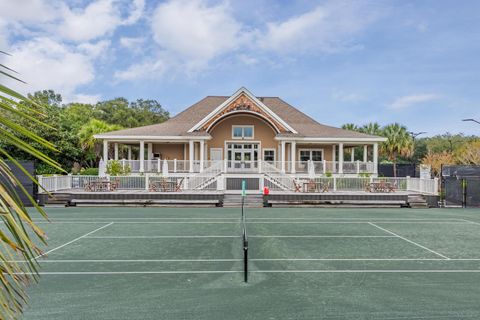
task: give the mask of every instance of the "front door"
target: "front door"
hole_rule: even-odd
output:
[[[228,168],[233,171],[250,171],[257,167],[256,161],[258,161],[258,145],[250,143],[246,144],[237,143],[233,144],[228,144],[227,148],[228,150],[227,152]]]

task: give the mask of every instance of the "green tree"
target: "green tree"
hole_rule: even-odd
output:
[[[92,119],[79,129],[78,136],[80,141],[81,147],[85,155],[86,160],[90,167],[95,166],[100,158],[101,148],[97,141],[94,137],[94,135],[98,134],[122,129],[122,127],[118,125],[112,125],[100,120]]]
[[[372,135],[376,135],[381,136],[383,132],[381,127],[378,123],[374,122],[375,123],[370,123],[363,125],[360,129],[361,132],[367,134]]]
[[[352,131],[356,131],[358,132],[360,128],[356,125],[352,123],[347,123],[343,125],[342,124],[342,129]]]
[[[412,139],[405,126],[403,126],[397,123],[392,124],[388,125],[383,128],[383,136],[388,139],[381,146],[381,151],[386,155],[389,160],[393,162],[393,170],[395,178],[396,176],[396,165],[399,155],[404,156],[409,156],[413,149],[413,143]]]
[[[104,121],[111,124],[116,124],[125,128],[129,128],[152,124],[163,122],[169,118],[169,115],[156,100],[138,100],[135,102],[130,103],[124,98],[116,98],[116,99],[100,102],[96,104],[95,109],[94,116],[96,119]]]
[[[0,178],[0,218],[5,227],[0,230],[0,242],[2,246],[0,253],[0,319],[12,319],[18,317],[27,299],[25,289],[31,279],[38,280],[37,270],[38,264],[35,259],[42,253],[33,240],[38,239],[45,244],[46,237],[43,231],[32,220],[33,212],[28,212],[12,186],[17,185],[28,198],[32,205],[41,216],[46,217],[46,214],[29,195],[12,172],[11,166],[16,166],[26,174],[30,179],[36,183],[35,177],[30,176],[4,146],[12,146],[33,157],[49,165],[61,170],[58,164],[42,152],[36,149],[33,144],[39,145],[51,151],[55,150],[54,145],[31,131],[29,126],[24,124],[33,124],[41,126],[47,130],[53,130],[52,126],[42,123],[38,118],[45,119],[44,115],[36,109],[41,109],[39,104],[7,87],[0,83],[0,142]],[[12,70],[0,64],[0,73],[4,76],[19,80],[13,74]],[[25,120],[21,124],[17,123],[18,119]],[[21,260],[25,262],[14,262]]]

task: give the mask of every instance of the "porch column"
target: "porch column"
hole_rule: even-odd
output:
[[[104,161],[108,161],[108,142],[107,140],[103,140],[103,159]]]
[[[132,156],[132,149],[131,145],[128,145],[127,148],[127,159],[130,160],[131,160]]]
[[[203,172],[204,160],[204,156],[205,142],[204,140],[200,140],[200,172]]]
[[[351,162],[354,162],[355,160],[355,153],[354,155],[355,151],[355,148],[353,147],[349,150],[351,150]]]
[[[140,145],[139,158],[140,161],[139,172],[143,173],[145,171],[144,168],[144,162],[145,154],[144,145],[144,141],[140,141]]]
[[[285,156],[286,152],[285,152],[286,147],[286,143],[285,141],[281,141],[281,172],[284,173],[285,173]]]
[[[153,145],[152,143],[148,143],[147,146],[147,160],[152,160],[153,150]]]
[[[373,163],[374,169],[373,167],[374,174],[378,174],[378,143],[374,143],[373,148]]]
[[[195,141],[191,140],[189,142],[189,172],[193,172],[193,166],[194,148],[194,142]]]
[[[332,148],[332,173],[336,173],[336,145],[333,145]]]
[[[118,160],[119,156],[119,148],[118,143],[114,143],[114,160]]]
[[[297,153],[297,143],[294,141],[292,141],[292,144],[290,148],[290,152],[291,168],[291,173],[295,173],[295,160]]]
[[[366,145],[364,145],[363,152],[363,162],[365,162],[365,164],[368,160],[368,146]]]
[[[339,168],[338,172],[339,174],[343,174],[343,170],[344,154],[344,150],[343,143],[339,143]]]

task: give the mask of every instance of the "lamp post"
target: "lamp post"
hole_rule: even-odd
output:
[[[462,119],[462,121],[466,121],[475,122],[478,124],[480,124],[480,122],[474,119],[470,118],[468,119]]]
[[[427,133],[428,132],[416,132],[410,131],[408,132],[412,138],[412,142],[413,150],[411,158],[412,162],[415,164],[414,160],[415,152],[415,140],[417,136]],[[414,165],[414,177],[416,174],[416,165]]]

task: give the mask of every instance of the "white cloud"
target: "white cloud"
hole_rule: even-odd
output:
[[[57,92],[62,94],[68,100],[72,98],[79,86],[84,85],[91,82],[95,76],[92,58],[84,52],[51,39],[44,37],[17,43],[11,47],[11,55],[4,58],[4,63],[18,72],[21,79],[27,82],[27,86],[10,80],[8,84],[24,93],[46,89],[53,89]]]
[[[87,42],[88,43],[83,43],[78,45],[77,48],[87,54],[91,59],[99,57],[101,57],[106,53],[110,46],[110,41],[108,40],[100,40],[95,43]]]
[[[73,102],[83,103],[88,104],[94,104],[100,101],[101,101],[101,95],[97,95],[79,94],[74,94],[71,100]],[[64,103],[68,103],[70,101],[65,101],[65,99],[64,98]]]
[[[54,26],[58,33],[64,38],[75,41],[86,41],[98,38],[114,31],[121,22],[119,9],[114,5],[112,0],[100,0],[91,3],[82,10],[76,9],[72,9],[66,5],[61,9],[62,20],[61,24]]]
[[[241,24],[235,20],[227,3],[223,2],[215,6],[208,6],[200,0],[172,0],[161,4],[156,9],[152,18],[152,28],[154,36],[154,40],[161,46],[161,48],[179,59],[188,66],[193,68],[205,66],[212,59],[224,53],[228,52],[237,48],[242,38],[241,33]]]
[[[119,80],[134,80],[142,78],[149,78],[160,77],[165,73],[167,68],[165,63],[161,60],[157,60],[155,61],[146,61],[136,64],[131,65],[130,67],[125,70],[115,72],[114,77]]]
[[[365,97],[357,93],[350,92],[346,92],[341,90],[335,89],[332,93],[332,98],[335,100],[343,102],[351,102],[355,103],[357,102],[364,101]]]
[[[0,19],[7,21],[20,21],[24,23],[40,22],[44,22],[49,21],[55,18],[55,8],[57,4],[55,1],[49,3],[43,0],[2,0],[0,3],[0,12],[4,13]]]
[[[139,51],[146,40],[144,37],[121,37],[119,41],[121,46],[133,51],[137,52]]]
[[[128,9],[130,15],[124,20],[122,24],[127,25],[136,23],[141,17],[142,17],[145,6],[145,0],[133,0],[131,4]]]
[[[409,95],[398,98],[392,102],[389,106],[390,109],[402,109],[410,107],[410,106],[423,103],[437,100],[441,98],[441,96],[436,94],[417,94],[413,95]]]
[[[314,9],[301,15],[293,17],[285,21],[267,23],[267,30],[258,40],[258,46],[263,49],[283,53],[324,52],[328,53],[348,49],[356,48],[358,46],[353,42],[353,37],[376,19],[380,10],[368,5],[368,3],[356,1],[330,1],[323,5],[318,6]]]

